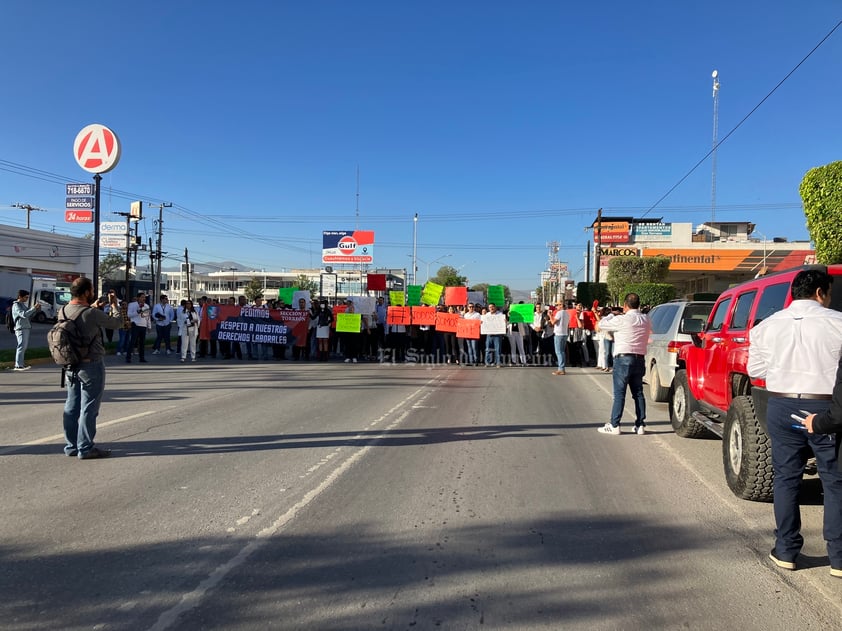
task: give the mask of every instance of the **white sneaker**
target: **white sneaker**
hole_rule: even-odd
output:
[[[358,361],[355,357],[352,361],[352,363],[358,363]]]
[[[156,355],[160,354],[160,351],[158,350],[153,350],[152,355]]]
[[[344,363],[349,363],[351,362],[350,358],[348,358],[344,360]]]
[[[12,369],[15,371],[25,371],[30,369],[32,367],[28,365],[26,365],[22,367],[18,367],[16,366]]]
[[[635,433],[639,435],[643,435],[646,433],[645,428],[646,427],[642,425],[635,427]]]
[[[168,355],[172,354],[172,351],[171,350],[167,350],[166,353],[166,355]]]
[[[607,423],[603,426],[598,428],[598,432],[606,434],[615,435],[620,435],[621,433],[619,426],[615,427],[610,424],[611,423]]]

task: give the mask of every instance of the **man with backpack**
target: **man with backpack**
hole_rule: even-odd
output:
[[[76,328],[71,335],[72,325],[65,326],[64,341],[78,346],[74,349],[78,358],[78,364],[65,366],[67,373],[67,396],[63,417],[63,424],[66,444],[64,450],[65,454],[70,457],[77,456],[80,460],[104,458],[110,456],[110,451],[94,446],[97,419],[105,385],[104,345],[102,339],[101,328],[118,329],[123,326],[122,318],[110,318],[101,308],[105,301],[95,300],[92,282],[90,278],[76,278],[70,288],[72,299],[58,314],[59,325],[65,320],[72,320]]]
[[[39,301],[33,307],[29,308],[28,304],[30,292],[22,288],[18,293],[17,301],[12,304],[10,315],[12,322],[13,330],[16,336],[17,342],[14,371],[24,371],[30,368],[24,361],[26,350],[28,346],[31,330],[31,325],[30,318],[42,308]]]

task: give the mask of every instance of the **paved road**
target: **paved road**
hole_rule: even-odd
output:
[[[292,363],[216,362],[192,365],[157,356],[147,365],[111,363],[98,440],[116,450],[114,459],[83,462],[61,456],[60,419],[63,396],[53,366],[38,366],[25,373],[0,372],[0,477],[2,570],[0,574],[0,627],[8,629],[593,629],[838,629],[841,581],[830,577],[822,545],[819,506],[804,505],[807,569],[784,574],[766,561],[773,525],[770,506],[736,500],[722,482],[719,441],[686,441],[671,434],[664,405],[651,405],[649,435],[602,436],[594,429],[610,412],[610,375],[573,369],[566,377],[553,377],[548,370]],[[819,501],[814,481],[804,494],[807,504]]]

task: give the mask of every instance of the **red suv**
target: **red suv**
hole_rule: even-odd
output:
[[[693,343],[680,348],[677,368],[670,395],[670,417],[674,430],[679,436],[693,438],[713,433],[723,438],[722,454],[726,481],[732,492],[740,498],[757,501],[772,501],[772,473],[771,453],[765,415],[768,395],[763,381],[752,382],[746,373],[750,330],[764,319],[789,305],[791,298],[790,286],[797,273],[810,267],[804,266],[756,278],[726,290],[717,300],[706,323],[688,319],[683,321],[679,330],[692,335]],[[842,311],[842,265],[831,265],[826,268],[835,280],[830,307]]]

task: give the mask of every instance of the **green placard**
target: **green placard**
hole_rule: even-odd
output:
[[[407,285],[407,299],[406,306],[421,306],[422,286],[418,285]]]
[[[361,314],[355,313],[340,313],[336,315],[336,332],[355,333],[360,333],[361,327]]]
[[[527,323],[532,324],[534,315],[534,304],[512,304],[509,309],[509,321],[513,323]]]
[[[421,298],[421,303],[429,305],[437,305],[440,300],[445,286],[428,281],[423,288]]]
[[[405,299],[404,292],[400,291],[390,291],[389,296],[390,306],[405,306]]]
[[[278,299],[283,301],[286,306],[290,306],[292,303],[294,293],[299,289],[296,287],[291,287],[287,288],[278,288]]]
[[[487,289],[488,303],[494,303],[499,308],[505,304],[505,294],[503,285],[490,285]]]

